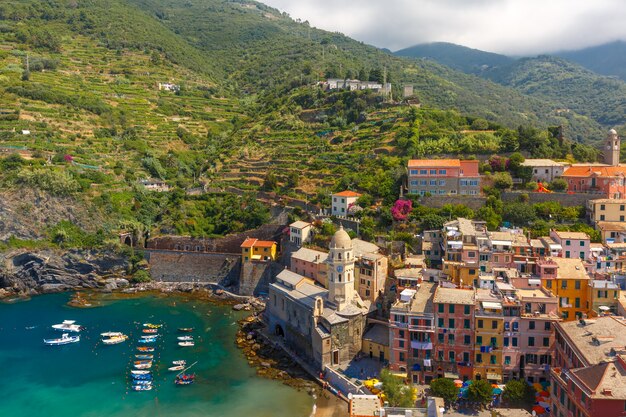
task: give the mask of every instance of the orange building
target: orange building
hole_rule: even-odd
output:
[[[253,238],[248,238],[241,244],[242,254],[242,262],[256,260],[260,261],[265,260],[270,260],[275,261],[277,258],[277,243],[273,241],[264,241]]]

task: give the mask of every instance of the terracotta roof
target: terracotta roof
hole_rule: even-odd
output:
[[[473,290],[464,289],[448,288],[438,287],[435,293],[434,298],[434,303],[457,304],[475,305],[475,295]]]
[[[338,193],[333,194],[334,196],[347,197],[360,197],[361,195],[361,194],[351,191],[346,190]]]
[[[599,229],[603,231],[619,231],[623,232],[626,231],[626,222],[616,222],[598,221],[596,224]]]
[[[572,166],[565,170],[562,176],[565,177],[588,177],[592,176],[603,177],[617,177],[622,175],[626,175],[626,166],[599,166]]]
[[[419,160],[409,160],[408,167],[460,167],[460,159],[445,159],[435,160],[431,159],[425,160],[424,158]]]
[[[253,238],[248,238],[241,244],[241,248],[262,247],[271,247],[277,243],[273,241],[264,241]]]
[[[626,370],[619,361],[601,363],[587,368],[582,368],[571,371],[577,378],[593,392],[591,396],[594,398],[600,398],[614,400],[622,400],[626,399],[626,384],[623,383],[626,381]]]
[[[554,231],[555,235],[557,236],[561,239],[569,239],[584,240],[588,240],[590,239],[589,235],[583,232],[579,232],[559,231]]]

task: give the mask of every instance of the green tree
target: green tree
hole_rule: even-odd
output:
[[[503,395],[504,399],[509,402],[519,406],[526,402],[533,399],[533,395],[531,387],[524,381],[518,380],[511,380],[506,383]]]
[[[262,189],[267,191],[271,191],[275,190],[278,186],[278,180],[276,176],[273,172],[268,171],[265,177],[263,182]]]
[[[562,192],[566,190],[568,186],[567,181],[561,178],[557,178],[552,181],[549,186],[549,189],[552,191]]]
[[[504,205],[503,212],[503,219],[512,223],[517,226],[522,227],[527,226],[537,218],[534,209],[531,205],[518,202],[512,202]]]
[[[412,387],[405,385],[400,378],[395,376],[387,369],[383,369],[380,374],[379,378],[383,386],[383,390],[391,407],[413,407],[414,405]]]
[[[494,185],[497,189],[502,190],[510,189],[513,185],[513,181],[511,175],[507,172],[498,172],[493,175],[493,181]]]
[[[477,211],[476,216],[477,219],[485,221],[487,226],[488,230],[497,230],[500,226],[502,222],[502,216],[497,213],[492,207],[487,206],[483,206]]]
[[[487,405],[491,401],[492,397],[492,391],[493,389],[488,381],[480,379],[482,380],[474,380],[468,388],[468,397],[470,401],[478,402],[483,405]]]
[[[446,222],[446,218],[436,214],[427,214],[423,216],[420,223],[422,230],[438,230],[442,228],[444,223]]]
[[[438,378],[431,381],[430,386],[431,391],[435,396],[443,398],[446,403],[450,404],[456,401],[458,397],[459,390],[451,379],[445,378]]]

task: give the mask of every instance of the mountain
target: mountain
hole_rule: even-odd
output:
[[[616,41],[610,43],[578,50],[566,51],[554,53],[554,55],[561,57],[570,61],[575,62],[588,69],[600,74],[617,77],[626,82],[626,41]]]
[[[483,76],[495,82],[515,89],[525,95],[552,101],[561,105],[563,113],[571,111],[592,118],[606,128],[626,124],[626,85],[623,81],[608,77],[599,75],[576,64],[558,57],[544,56],[533,58],[526,58],[520,59],[507,66],[486,71]]]
[[[489,68],[500,67],[510,64],[514,59],[504,55],[488,52],[451,43],[441,42],[435,42],[435,43],[419,44],[394,52],[394,55],[413,58],[426,58],[460,71],[470,74],[480,74]]]

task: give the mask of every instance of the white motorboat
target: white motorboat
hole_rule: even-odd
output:
[[[63,333],[61,338],[51,339],[45,339],[43,340],[46,345],[62,345],[79,342],[80,340],[80,336],[70,336],[66,333]]]
[[[194,340],[193,336],[180,336],[176,338],[180,341],[192,341]]]
[[[56,330],[67,332],[79,332],[85,328],[79,325],[73,320],[66,320],[59,324],[52,325],[52,328]]]
[[[177,365],[168,368],[169,371],[181,371],[185,369],[185,365]]]
[[[142,370],[150,369],[152,366],[152,362],[148,362],[150,363],[136,363],[132,366],[137,369]]]
[[[101,334],[103,336],[102,341],[104,344],[109,345],[118,344],[123,342],[127,340],[128,336],[122,333],[118,332],[109,332]]]
[[[186,360],[176,360],[172,362],[174,366],[175,365],[186,365]]]
[[[136,375],[147,375],[151,373],[151,371],[147,370],[131,370],[131,374]]]
[[[177,343],[179,344],[178,345],[182,347],[191,347],[195,346],[195,343],[192,341],[182,341]]]
[[[155,339],[160,335],[156,334],[152,334],[150,335],[142,335],[141,338],[144,339]]]

